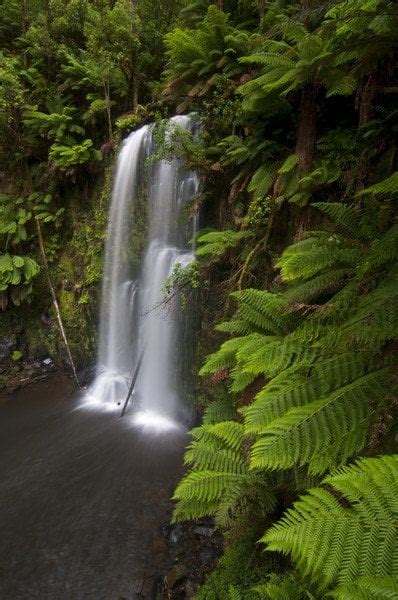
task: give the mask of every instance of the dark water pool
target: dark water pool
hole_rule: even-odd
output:
[[[80,400],[70,395],[72,383],[63,376],[55,376],[49,380],[25,389],[0,402],[0,600],[128,600],[140,597],[151,598],[151,589],[154,578],[167,569],[169,558],[160,527],[169,519],[172,507],[170,499],[175,484],[182,472],[182,454],[186,439],[183,433],[170,432],[157,437],[133,427],[128,416],[120,419],[119,414],[77,409]]]

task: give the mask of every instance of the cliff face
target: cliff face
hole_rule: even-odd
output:
[[[110,163],[82,189],[77,186],[70,186],[61,202],[69,207],[56,232],[56,237],[50,236],[46,239],[51,279],[56,292],[64,325],[74,358],[79,367],[84,367],[94,360],[96,348],[97,316],[102,267],[102,253],[111,183],[112,166]],[[45,275],[42,269],[36,280],[29,300],[18,306],[9,306],[1,315],[0,342],[0,362],[7,364],[24,361],[33,362],[49,356],[58,364],[63,364],[66,360],[65,350],[59,332]],[[3,193],[15,194],[15,186],[11,184],[3,187]],[[4,180],[12,181],[12,174],[4,173]]]

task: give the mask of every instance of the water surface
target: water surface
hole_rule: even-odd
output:
[[[151,587],[156,575],[167,570],[169,558],[160,527],[169,519],[172,507],[170,497],[182,470],[182,451],[186,440],[183,432],[169,431],[160,436],[133,426],[129,415],[121,419],[118,412],[104,412],[80,409],[80,399],[70,395],[72,383],[61,375],[22,390],[0,402],[0,600],[105,600],[134,599],[141,590],[144,598],[151,598]]]

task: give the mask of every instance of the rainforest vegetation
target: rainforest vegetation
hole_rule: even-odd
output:
[[[75,360],[81,366],[91,361],[95,348],[96,308],[113,160],[121,139],[141,123],[158,122],[159,154],[177,150],[201,175],[203,188],[188,210],[200,212],[201,229],[197,237],[197,260],[186,271],[176,270],[165,286],[166,295],[182,289],[182,308],[194,301],[202,317],[195,335],[197,373],[194,401],[203,415],[202,424],[193,429],[185,456],[186,474],[176,489],[174,520],[184,520],[212,516],[225,535],[225,554],[196,597],[201,600],[299,599],[377,600],[398,598],[397,459],[398,228],[397,217],[398,179],[398,6],[391,0],[237,0],[185,2],[164,0],[1,0],[0,5],[0,335],[18,334],[18,353],[31,358],[45,349],[57,361],[67,363],[48,285],[49,274]],[[162,117],[195,112],[203,125],[199,138],[177,131],[162,144]]]

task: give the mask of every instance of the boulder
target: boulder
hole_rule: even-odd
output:
[[[5,362],[16,348],[17,344],[17,339],[15,335],[11,334],[12,335],[8,335],[0,337],[0,362]]]

